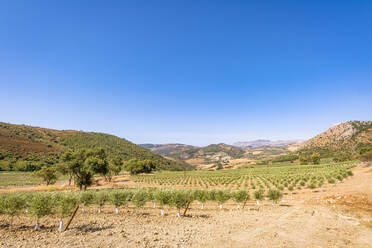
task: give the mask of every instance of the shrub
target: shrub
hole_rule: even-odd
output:
[[[301,166],[302,165],[307,165],[308,163],[308,161],[306,157],[304,156],[300,156],[299,158]]]
[[[225,190],[217,190],[215,193],[215,199],[218,201],[220,209],[222,209],[222,204],[229,200],[231,197],[231,195],[229,191]]]
[[[25,199],[19,196],[21,195],[18,194],[6,194],[1,200],[1,209],[0,211],[7,215],[11,217],[10,226],[11,229],[13,225],[13,220],[14,216],[18,216],[23,209],[25,208],[26,204]]]
[[[155,191],[154,198],[157,203],[161,206],[161,214],[163,217],[164,213],[164,206],[170,203],[170,194],[171,196],[170,190],[166,189],[161,189],[163,190],[159,190]]]
[[[308,187],[311,189],[317,188],[316,187],[316,186],[315,182],[311,182]]]
[[[137,189],[133,194],[131,201],[135,204],[137,208],[143,207],[145,204],[148,198],[147,197],[147,193],[146,191],[142,189]]]
[[[254,197],[256,200],[256,204],[259,205],[260,205],[260,199],[261,201],[264,197],[264,193],[263,190],[258,190],[254,192]]]
[[[117,215],[119,211],[118,208],[123,205],[127,202],[127,198],[128,194],[123,190],[116,190],[112,192],[111,192],[109,196],[109,202],[115,206],[115,212]]]
[[[240,209],[240,204],[245,201],[249,199],[249,195],[248,191],[244,190],[237,190],[239,191],[235,191],[232,195],[232,199],[233,197],[234,201],[238,203],[238,204],[237,208]]]
[[[56,206],[56,214],[57,216],[60,220],[59,226],[59,230],[62,231],[63,225],[63,218],[70,216],[78,204],[78,200],[76,196],[70,193],[68,194],[59,194],[57,195],[55,200]]]
[[[149,188],[147,191],[147,196],[149,201],[152,201],[153,205],[153,208],[156,208],[155,199],[155,193],[156,189],[154,188]]]
[[[188,204],[188,202],[192,200],[192,195],[190,191],[188,190],[172,190],[171,193],[170,200],[170,204],[175,207],[177,208],[177,216],[180,217],[180,209],[184,207]]]
[[[282,196],[282,192],[278,190],[269,190],[268,194],[268,198],[273,201],[273,206]]]
[[[43,166],[39,171],[35,171],[34,174],[36,176],[42,178],[43,181],[46,182],[47,185],[52,184],[54,184],[57,180],[57,171],[55,167],[49,166]]]
[[[41,218],[52,213],[54,202],[52,197],[51,194],[43,193],[36,193],[32,198],[30,204],[30,215],[37,218],[37,222],[35,226],[35,230],[38,230],[40,218]]]
[[[85,191],[80,194],[80,201],[83,205],[82,211],[84,212],[85,211],[84,207],[87,206],[88,206],[95,202],[94,201],[95,194],[92,193],[94,192],[89,191]]]
[[[328,180],[327,178],[328,183],[332,183],[331,184],[335,183],[335,180],[333,178],[329,178]]]
[[[151,160],[146,160],[142,161],[137,159],[132,159],[125,163],[124,168],[126,170],[130,172],[130,174],[149,173],[154,170],[156,169],[156,167],[155,163]]]
[[[201,204],[201,209],[204,209],[204,205],[208,198],[208,191],[204,190],[195,190],[194,193],[194,199],[195,199],[200,202],[201,202],[202,206]]]
[[[108,199],[108,195],[106,191],[100,191],[96,193],[95,199],[95,203],[99,206],[98,213],[101,213],[102,209],[102,208],[107,201]]]
[[[311,161],[312,159],[313,164],[320,164],[320,155],[316,153],[311,156]]]

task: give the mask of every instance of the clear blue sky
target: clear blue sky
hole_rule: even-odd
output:
[[[335,123],[350,120],[372,120],[372,1],[210,1],[161,1],[94,1],[90,0],[36,1],[5,0],[0,2],[0,121],[61,129],[73,129],[111,133],[138,143],[160,143],[177,142],[198,145],[221,142],[229,143],[260,138],[277,139],[310,138]]]

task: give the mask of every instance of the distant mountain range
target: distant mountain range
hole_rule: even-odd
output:
[[[166,157],[178,159],[194,165],[210,163],[221,162],[239,158],[244,158],[250,160],[264,159],[289,154],[301,154],[310,155],[314,153],[318,153],[323,157],[331,157],[343,152],[353,153],[357,153],[363,148],[368,149],[372,148],[372,121],[351,121],[334,125],[326,131],[307,141],[297,140],[281,140],[273,141],[264,139],[241,142],[237,142],[232,145],[222,144],[214,144],[204,147],[200,147],[182,144],[142,144],[141,146]]]
[[[219,144],[212,144],[204,147],[200,147],[181,144],[141,144],[139,145],[161,155],[185,161],[192,164],[198,163],[199,164],[213,162],[224,161],[237,158],[241,158],[245,153],[244,149],[226,144],[221,143]]]
[[[133,158],[154,160],[160,169],[172,170],[191,169],[191,165],[226,163],[231,160],[247,161],[266,159],[288,154],[305,155],[307,156],[317,152],[323,157],[336,157],[342,154],[347,154],[349,158],[357,158],[364,153],[372,152],[372,121],[350,121],[331,126],[328,130],[306,141],[294,140],[281,140],[277,141],[263,140],[258,140],[243,142],[237,142],[232,145],[222,144],[212,144],[204,147],[200,147],[182,144],[145,144],[137,145],[125,139],[108,134],[70,130],[58,130],[22,125],[18,125],[0,122],[0,169],[23,168],[35,164],[40,165],[56,163],[61,153],[68,150],[73,150],[81,148],[91,148],[100,147],[106,150],[110,159],[114,156],[120,155],[124,160]]]
[[[266,146],[273,147],[283,146],[301,143],[304,140],[280,140],[274,141],[268,140],[261,139],[257,140],[240,142],[236,142],[232,145],[234,146],[244,148],[253,148]]]

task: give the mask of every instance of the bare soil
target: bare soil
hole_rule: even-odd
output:
[[[286,194],[279,205],[273,206],[267,201],[259,208],[251,200],[243,210],[237,210],[234,202],[228,202],[221,211],[215,203],[208,203],[203,211],[197,202],[193,203],[186,217],[176,217],[176,209],[165,209],[167,216],[161,217],[159,208],[153,209],[150,203],[144,209],[136,209],[133,205],[121,208],[119,214],[115,214],[113,206],[107,205],[101,214],[97,214],[97,207],[88,207],[85,212],[79,211],[69,230],[62,233],[58,233],[58,219],[50,217],[41,220],[42,225],[40,231],[33,231],[35,221],[25,216],[15,219],[15,227],[11,230],[7,227],[8,219],[0,216],[0,247],[156,247],[332,247],[372,247],[372,167],[359,166],[353,169],[354,176],[347,179],[341,183],[333,185],[326,185],[323,189],[298,191],[294,195]]]

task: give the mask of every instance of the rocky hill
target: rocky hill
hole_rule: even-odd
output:
[[[189,167],[186,163],[167,159],[159,155],[137,145],[125,139],[111,135],[102,133],[76,131],[72,130],[56,130],[44,128],[22,125],[17,125],[0,122],[0,169],[19,168],[30,166],[37,166],[41,164],[52,164],[58,161],[59,155],[65,151],[83,148],[103,148],[107,151],[109,158],[119,155],[125,160],[133,158],[154,160],[160,169],[181,170]]]
[[[310,153],[317,152],[324,156],[333,155],[339,153],[350,153],[352,154],[360,152],[363,148],[372,146],[372,121],[350,121],[331,126],[328,130],[298,145],[297,151],[303,153]]]

